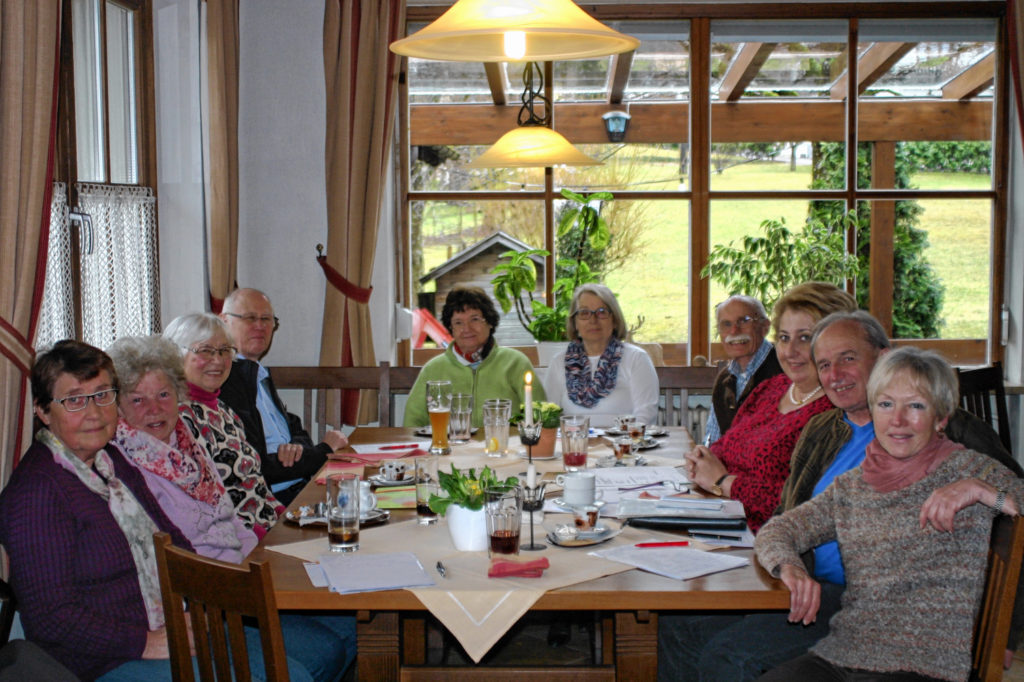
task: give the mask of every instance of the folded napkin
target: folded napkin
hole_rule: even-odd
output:
[[[331,474],[346,473],[357,473],[361,479],[364,472],[364,465],[360,463],[356,463],[334,460],[330,460],[324,464],[320,471],[316,475],[315,480],[318,485],[326,485],[326,477]]]
[[[493,557],[488,572],[488,577],[492,578],[515,577],[526,577],[537,578],[542,577],[544,570],[550,567],[549,560],[545,557],[531,561],[513,560],[515,559]]]

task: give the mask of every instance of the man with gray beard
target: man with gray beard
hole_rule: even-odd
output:
[[[730,360],[717,377],[712,394],[712,407],[705,429],[705,445],[709,445],[719,439],[729,428],[740,405],[755,386],[782,371],[773,345],[765,339],[771,324],[763,305],[759,300],[745,295],[733,295],[716,306],[717,330],[725,351]]]

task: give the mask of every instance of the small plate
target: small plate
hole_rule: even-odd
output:
[[[388,521],[390,517],[390,511],[376,508],[360,518],[360,526],[362,527],[382,524]],[[302,512],[303,508],[297,511],[286,511],[284,517],[287,521],[298,524],[303,516]],[[326,517],[310,517],[310,520],[305,523],[304,527],[326,526]]]
[[[545,461],[554,460],[560,457],[560,454],[553,454],[544,456],[536,454],[532,456],[532,461]],[[524,449],[513,453],[515,456],[525,460],[529,459],[527,451]]]
[[[640,445],[638,449],[641,450],[646,450],[659,447],[661,443],[656,438],[652,437],[646,437],[644,441]]]
[[[403,478],[397,480],[385,479],[382,475],[378,474],[368,476],[367,479],[375,487],[391,487],[405,485],[409,485],[414,484],[413,477],[408,475],[407,471]]]
[[[573,511],[573,506],[568,504],[564,502],[563,498],[558,497],[553,500],[553,502],[555,505],[566,511],[571,512]],[[599,508],[599,509],[605,505],[605,501],[601,499],[593,501],[593,505]]]
[[[663,437],[669,435],[666,429],[660,426],[648,426],[645,431],[645,437]],[[616,437],[626,435],[629,433],[613,427],[604,429],[605,435]]]
[[[425,426],[414,429],[414,435],[425,437],[432,437],[432,428],[429,426]],[[471,434],[475,434],[479,430],[478,427],[472,427],[470,431]]]
[[[600,532],[591,531],[583,533],[572,539],[566,539],[560,538],[553,532],[548,532],[547,539],[551,544],[563,547],[579,547],[595,545],[602,543],[616,536],[621,532],[621,528],[614,528],[610,526],[604,526]]]

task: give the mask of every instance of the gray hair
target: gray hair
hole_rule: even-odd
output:
[[[207,340],[219,332],[223,333],[228,340],[230,344],[234,345],[234,340],[226,324],[217,316],[210,313],[192,313],[177,317],[168,324],[163,333],[163,337],[168,339],[180,347],[182,356],[190,348],[196,344]]]
[[[884,354],[876,364],[870,376],[867,387],[870,408],[876,404],[879,395],[888,388],[897,376],[905,375],[910,381],[927,399],[939,420],[949,417],[956,409],[959,398],[959,386],[955,371],[943,357],[934,351],[921,349],[911,346],[905,346]]]
[[[575,291],[571,302],[569,314],[566,321],[566,330],[568,338],[573,341],[579,337],[575,321],[575,314],[578,309],[578,303],[581,296],[585,293],[589,293],[599,298],[612,315],[613,327],[612,335],[621,340],[625,340],[628,331],[621,308],[613,292],[606,285],[595,283],[588,283],[579,286]]]
[[[715,306],[715,313],[716,321],[720,309],[730,303],[735,301],[743,303],[756,312],[760,319],[768,320],[768,314],[762,302],[758,299],[751,296],[740,294],[734,294],[719,303]]]
[[[878,350],[891,348],[891,343],[886,332],[879,321],[871,314],[863,310],[839,311],[831,313],[817,323],[814,329],[811,344],[811,355],[814,360],[814,348],[820,336],[826,329],[834,324],[842,322],[849,322],[859,325],[863,332],[865,340],[874,348]]]
[[[187,388],[181,354],[177,346],[171,341],[160,335],[152,335],[143,337],[123,337],[118,339],[107,349],[107,353],[112,359],[124,393],[131,392],[146,374],[155,371],[163,372],[173,384],[180,403],[187,396]]]

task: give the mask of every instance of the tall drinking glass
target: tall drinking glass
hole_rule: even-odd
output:
[[[331,474],[327,478],[327,511],[329,544],[331,552],[351,552],[359,549],[360,498],[359,475],[352,473]]]
[[[589,416],[563,415],[560,419],[563,459],[563,463],[565,471],[575,471],[586,468],[589,439]]]
[[[499,485],[485,489],[485,507],[486,523],[489,540],[489,556],[519,554],[521,522],[523,503],[522,490],[518,485]]]
[[[490,457],[500,457],[505,455],[508,450],[509,424],[511,417],[511,399],[490,399],[485,401],[482,409],[483,415],[485,446],[485,453]]]
[[[427,382],[426,396],[427,408],[430,420],[432,438],[429,450],[430,454],[445,455],[452,453],[448,441],[448,433],[452,396],[452,385],[450,380],[434,380]]]
[[[429,499],[432,494],[439,495],[441,490],[439,482],[439,458],[435,454],[422,457],[415,458],[415,480],[417,521],[421,525],[428,525],[436,523],[439,516],[429,508]]]
[[[451,444],[464,444],[470,441],[471,434],[471,426],[473,407],[473,395],[469,393],[454,393],[452,396],[449,439]]]

